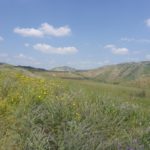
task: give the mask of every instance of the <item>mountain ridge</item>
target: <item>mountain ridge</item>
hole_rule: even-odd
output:
[[[150,61],[143,61],[141,62],[132,62],[110,65],[105,66],[94,69],[84,70],[78,70],[74,68],[66,66],[56,67],[50,70],[43,69],[39,68],[36,68],[28,66],[15,66],[7,64],[1,63],[0,64],[0,69],[4,68],[8,68],[12,69],[13,67],[17,69],[21,69],[29,71],[34,74],[40,75],[44,74],[45,75],[48,77],[57,77],[67,79],[86,80],[93,80],[97,82],[101,82],[115,84],[130,84],[131,86],[131,82],[134,86],[134,84],[138,84],[138,86],[146,86],[150,87]]]

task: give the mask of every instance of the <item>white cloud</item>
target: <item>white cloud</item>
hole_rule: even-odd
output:
[[[39,29],[29,28],[22,28],[18,27],[14,29],[14,32],[22,36],[27,37],[43,37],[43,35],[42,31],[38,30]]]
[[[150,19],[149,17],[146,21],[145,19],[145,23],[149,28],[150,26]]]
[[[111,50],[113,54],[120,55],[125,55],[129,53],[129,50],[128,49],[123,47],[124,48],[119,48],[114,45],[110,44],[108,45],[107,45],[103,48],[110,49]]]
[[[111,51],[115,54],[124,55],[128,54],[128,52],[129,52],[127,48],[115,48]]]
[[[109,44],[104,47],[104,48],[108,49],[112,49],[116,46],[112,44]]]
[[[0,42],[4,40],[4,39],[1,35],[0,38]]]
[[[66,36],[70,34],[71,33],[71,29],[67,26],[64,26],[56,28],[51,25],[47,23],[43,23],[39,28],[22,28],[18,27],[14,29],[14,32],[22,36],[27,37],[42,37],[48,35],[58,37]]]
[[[69,35],[71,33],[71,29],[67,26],[63,26],[58,28],[52,27],[54,26],[47,24],[49,23],[43,23],[41,26],[40,30],[44,33],[42,34],[54,36],[58,37],[65,36]]]
[[[73,54],[79,51],[74,47],[54,47],[50,45],[46,44],[42,43],[44,44],[39,43],[35,45],[33,45],[33,47],[34,49],[40,51],[44,53],[51,54],[49,53],[58,54]]]
[[[150,43],[150,39],[143,39],[129,38],[121,38],[121,41],[128,42],[132,42],[145,43]]]

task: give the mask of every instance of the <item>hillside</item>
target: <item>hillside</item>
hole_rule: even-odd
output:
[[[106,66],[101,68],[90,70],[81,73],[84,75],[84,76],[89,78],[92,79],[103,82],[112,83],[116,83],[114,84],[120,83],[132,81],[142,80],[142,79],[144,80],[145,78],[148,79],[150,78],[150,62],[148,61],[144,61],[146,62],[130,63],[126,63],[114,65]]]
[[[14,66],[6,64],[0,64],[0,68],[7,69],[5,68],[13,69],[17,69],[21,71],[28,71],[28,73],[33,74],[39,76],[43,75],[49,78],[50,77],[55,77],[67,79],[87,80],[92,80],[100,82],[116,84],[123,84],[131,86],[142,87],[146,87],[150,88],[150,61],[143,61],[145,62],[129,63],[125,63],[107,66],[101,67],[96,69],[88,70],[84,71],[84,70],[81,71],[67,66],[57,67],[50,70],[47,70],[39,68],[35,68],[27,66]]]
[[[135,88],[119,85],[105,84],[103,83],[85,80],[65,80],[57,78],[53,78],[50,76],[48,71],[34,71],[37,69],[32,69],[32,72],[25,68],[3,65],[0,69],[0,146],[0,150],[12,150],[12,148],[16,150],[46,150],[50,149],[55,150],[76,150],[80,149],[93,150],[97,149],[98,150],[119,149],[126,149],[149,150],[150,146],[149,136],[150,134],[149,126],[150,116],[149,117],[150,111],[149,107],[150,105],[150,95],[149,90],[144,90],[139,88]]]

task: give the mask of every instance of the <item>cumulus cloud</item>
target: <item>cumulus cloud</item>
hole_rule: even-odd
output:
[[[58,37],[65,36],[69,35],[71,33],[71,29],[67,26],[63,26],[58,28],[52,27],[54,26],[47,24],[49,23],[43,23],[41,26],[40,30],[44,33],[42,34],[54,36]]]
[[[56,37],[60,37],[69,35],[71,33],[71,29],[67,26],[57,27],[59,28],[54,27],[51,25],[47,23],[43,23],[39,28],[22,28],[18,27],[14,29],[14,32],[22,36],[27,37],[43,37],[47,35]]]
[[[22,36],[27,37],[43,37],[43,34],[40,30],[32,28],[22,28],[18,27],[14,29],[14,32]]]
[[[115,48],[111,51],[115,54],[125,55],[128,54],[128,49],[126,48]]]
[[[110,44],[108,45],[107,45],[103,48],[110,49],[111,50],[113,54],[120,55],[125,55],[129,53],[129,50],[128,49],[123,47],[124,48],[119,48],[114,45]]]
[[[150,27],[150,19],[149,17],[146,21],[145,19],[145,22],[146,26]]]
[[[115,45],[111,44],[109,44],[104,47],[104,48],[108,49],[112,49],[115,48]]]
[[[39,44],[33,45],[33,47],[34,49],[40,51],[44,53],[51,54],[49,53],[58,54],[73,54],[77,52],[78,52],[77,48],[73,47],[54,47],[48,44],[41,43],[37,43]]]

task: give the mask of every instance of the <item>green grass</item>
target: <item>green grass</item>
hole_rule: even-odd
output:
[[[71,80],[66,80],[54,78],[48,78],[48,76],[37,75],[29,72],[20,71],[19,69],[4,69],[0,71],[0,150],[104,150],[117,150],[131,149],[142,150],[150,150],[150,99],[149,90],[118,85],[104,84],[93,81],[83,80],[85,81]]]

